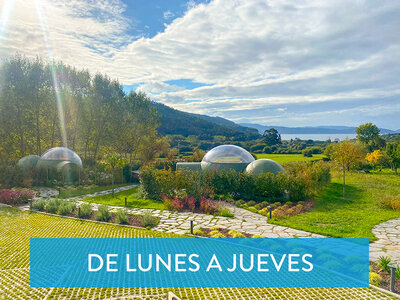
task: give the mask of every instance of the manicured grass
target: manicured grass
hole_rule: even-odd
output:
[[[400,217],[400,211],[395,211],[380,207],[378,203],[380,198],[385,195],[394,195],[400,193],[400,177],[388,172],[382,172],[377,174],[350,173],[346,178],[347,186],[346,191],[347,195],[345,200],[342,196],[342,180],[336,175],[333,179],[331,184],[316,197],[316,204],[314,209],[310,212],[294,216],[289,216],[276,219],[270,220],[271,223],[282,225],[328,236],[348,238],[352,237],[357,238],[368,238],[372,241],[377,240],[372,233],[372,228],[376,225],[387,220]]]
[[[29,288],[29,238],[152,238],[156,237],[161,238],[184,237],[177,235],[106,224],[102,224],[50,216],[38,213],[23,213],[14,209],[0,209],[0,299],[119,299],[123,298],[136,299],[167,299],[167,294],[170,290],[182,299],[271,299],[299,299],[299,297],[306,299],[384,299],[389,297],[370,288],[331,289],[327,288],[308,289],[300,288],[236,288],[232,289],[228,288]]]
[[[90,186],[73,188],[61,189],[61,193],[58,197],[63,199],[68,198],[99,192],[107,190],[111,190],[113,187],[112,185],[107,185],[105,186]],[[125,186],[129,184],[116,184],[118,185],[114,185],[114,189],[115,188]]]
[[[256,154],[257,159],[265,158],[273,160],[281,164],[284,163],[292,162],[297,161],[308,161],[319,160],[326,156],[322,155],[324,154],[314,154],[313,157],[305,157],[301,154]]]
[[[125,206],[125,197],[127,197],[127,206],[130,207],[142,208],[155,209],[163,210],[164,206],[163,202],[149,199],[142,199],[139,192],[139,187],[135,187],[135,188],[120,192],[114,194],[114,198],[111,194],[93,197],[87,197],[82,200],[92,203],[104,204],[108,205],[117,206]]]

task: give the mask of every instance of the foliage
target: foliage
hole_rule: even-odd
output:
[[[369,272],[369,283],[371,284],[379,287],[382,280],[382,277],[378,274],[374,272]]]
[[[98,205],[98,210],[95,215],[96,220],[107,222],[110,218],[110,214],[109,209],[107,205],[100,205],[99,207]]]
[[[91,75],[87,70],[78,70],[61,63],[46,63],[39,58],[33,59],[17,56],[1,61],[0,70],[0,91],[0,163],[16,161],[22,157],[29,154],[41,155],[46,149],[65,144],[63,136],[68,136],[69,147],[81,155],[85,161],[92,161],[95,165],[99,158],[108,150],[122,154],[128,154],[131,162],[140,158],[147,148],[157,138],[159,121],[156,110],[148,97],[141,93],[132,93],[125,95],[121,84],[101,74]],[[63,124],[59,122],[59,104],[64,111]],[[56,100],[57,95],[62,102]],[[57,87],[53,86],[57,81]]]
[[[80,216],[81,218],[85,218],[90,216],[92,212],[92,205],[89,203],[83,203],[80,207]]]
[[[333,158],[336,163],[343,173],[343,197],[345,197],[345,182],[346,172],[353,168],[362,161],[364,156],[362,150],[359,145],[353,143],[346,139],[340,143],[335,146],[335,149],[333,154]]]
[[[57,212],[60,215],[70,215],[75,208],[75,203],[67,201],[63,201],[59,204]]]
[[[397,267],[395,270],[395,275],[398,280],[400,280],[400,267]]]
[[[217,232],[213,234],[212,233],[211,238],[226,238],[226,236],[224,234],[220,232]]]
[[[200,202],[200,209],[204,212],[208,214],[213,214],[217,212],[218,210],[218,205],[214,203],[214,202],[209,199],[205,198],[202,198]]]
[[[233,230],[233,229],[231,230],[227,233],[233,237],[231,238],[245,238],[245,235],[244,235],[238,231],[237,230]]]
[[[206,153],[207,152],[201,149],[197,148],[196,148],[193,153],[190,157],[186,159],[186,161],[191,162],[200,162],[202,160]]]
[[[32,209],[40,211],[44,211],[45,209],[46,201],[44,199],[40,199],[35,201],[32,203]]]
[[[380,198],[378,202],[382,207],[391,209],[396,211],[400,211],[400,195],[396,194],[398,195],[384,195]]]
[[[201,236],[206,236],[206,234],[203,230],[199,229],[194,229],[193,232],[194,235]]]
[[[143,223],[144,227],[153,227],[157,225],[159,221],[159,219],[151,214],[150,212],[146,212],[143,216]]]
[[[270,128],[270,129],[265,130],[263,136],[265,140],[265,143],[269,146],[274,145],[281,144],[281,137],[278,131],[274,128]]]
[[[116,215],[117,222],[120,224],[128,224],[129,218],[128,213],[126,209],[118,209],[115,215]]]
[[[56,200],[51,200],[47,201],[46,205],[45,206],[45,210],[46,212],[54,214],[58,212],[59,207],[63,201],[58,199],[54,199]]]
[[[395,172],[397,175],[397,169],[400,164],[400,141],[394,143],[394,142],[386,144],[385,150],[385,154],[387,155],[389,162],[389,163],[391,167]]]
[[[26,203],[34,197],[36,193],[34,191],[26,189],[3,189],[1,190],[0,191],[0,203],[1,203],[14,206],[21,205]]]
[[[379,128],[375,125],[371,123],[365,123],[365,124],[358,126],[356,130],[357,135],[357,139],[358,139],[362,142],[367,144],[371,142],[379,136],[379,132],[380,132]]]
[[[381,256],[379,257],[378,258],[377,265],[383,270],[389,273],[390,273],[390,268],[389,266],[391,262],[391,259],[388,257]]]
[[[216,216],[220,216],[224,217],[233,218],[234,216],[234,215],[228,208],[224,208],[219,210],[215,213]]]

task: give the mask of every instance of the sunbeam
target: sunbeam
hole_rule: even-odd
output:
[[[47,55],[49,60],[53,83],[55,91],[58,112],[59,116],[59,120],[62,139],[62,147],[68,147],[67,136],[65,125],[64,112],[62,102],[62,98],[54,60],[52,54],[52,50],[49,43],[48,38],[48,28],[46,18],[43,14],[42,8],[39,0],[34,0],[35,5],[40,24],[45,44]]]
[[[3,36],[5,32],[14,4],[14,0],[8,0],[4,2],[3,5],[1,12],[0,27],[0,41]]]

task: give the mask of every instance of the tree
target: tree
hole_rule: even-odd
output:
[[[384,163],[385,159],[384,153],[381,150],[377,149],[379,150],[375,150],[372,152],[367,154],[365,158],[368,162],[372,163],[374,166],[378,164],[381,166],[380,169],[381,171],[382,169],[382,164]]]
[[[377,143],[375,142],[378,141],[380,131],[378,127],[375,125],[371,123],[366,123],[356,128],[357,138],[360,142],[367,144],[370,148],[370,150],[373,150],[373,146],[374,148]]]
[[[123,168],[126,163],[126,160],[119,154],[111,152],[111,153],[106,154],[104,160],[101,162],[106,168],[107,169],[111,171],[112,179],[112,197],[114,197],[114,175],[116,170],[121,169]]]
[[[278,131],[274,128],[270,128],[270,129],[265,130],[263,136],[265,140],[266,144],[270,146],[273,145],[281,144],[281,136]]]
[[[345,189],[346,179],[345,181],[346,171],[348,171],[362,161],[364,156],[361,147],[355,143],[352,143],[347,139],[339,143],[335,146],[335,150],[333,153],[332,157],[337,164],[339,168],[343,174],[343,197],[345,198],[346,194]]]
[[[392,169],[393,171],[394,169],[396,176],[397,174],[397,169],[400,164],[400,141],[395,143],[394,142],[390,143],[387,144],[385,148],[385,152],[388,157],[389,163]]]

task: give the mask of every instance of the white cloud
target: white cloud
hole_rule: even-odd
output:
[[[168,10],[169,11],[165,11],[163,14],[163,18],[167,20],[175,16],[175,14]]]
[[[39,0],[47,20],[48,40],[54,57],[74,66],[87,68],[94,72],[104,72],[126,84],[144,83],[138,88],[150,94],[153,98],[180,109],[195,112],[220,115],[232,118],[230,111],[242,110],[246,115],[257,109],[265,109],[276,104],[288,106],[292,103],[346,101],[375,98],[383,104],[386,98],[397,94],[399,89],[400,38],[398,34],[400,5],[398,1],[376,2],[372,0],[350,2],[345,0],[316,2],[311,0],[291,1],[239,0],[235,1],[215,0],[207,4],[196,5],[194,1],[187,2],[188,11],[183,17],[174,19],[162,32],[151,38],[136,38],[127,34],[135,22],[122,17],[126,6],[118,0],[87,1],[81,0]],[[0,57],[17,52],[33,56],[46,54],[43,36],[33,5],[33,0],[17,0],[5,34],[0,42]],[[167,80],[177,80],[183,78],[212,85],[188,90],[162,83]],[[170,18],[172,12],[166,11],[163,18]],[[265,113],[275,114],[277,110]]]

